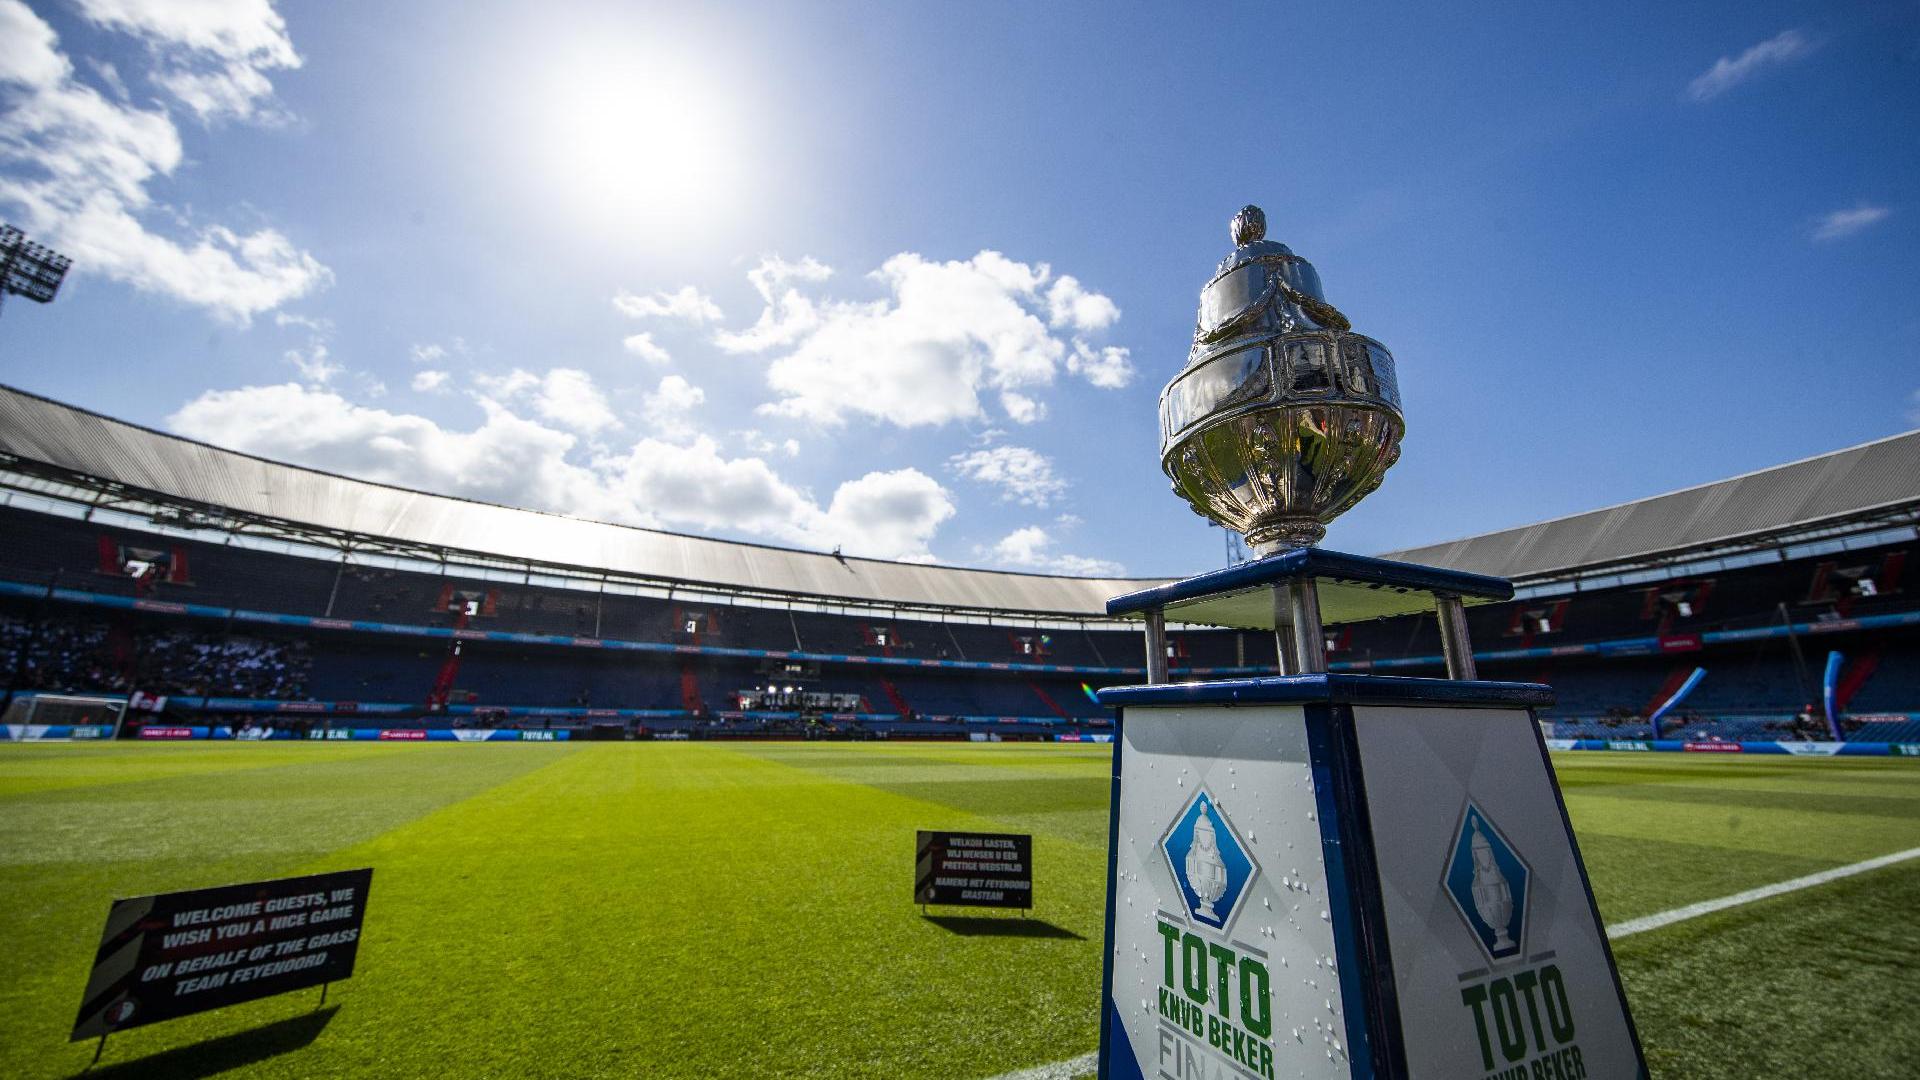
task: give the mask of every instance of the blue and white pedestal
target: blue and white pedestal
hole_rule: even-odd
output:
[[[1552,703],[1549,688],[1533,684],[1347,675],[1310,670],[1270,678],[1113,688],[1100,697],[1121,710],[1115,745],[1101,1067],[1102,1080],[1273,1080],[1285,1077],[1641,1077],[1647,1070],[1532,708]],[[1185,622],[1254,627],[1272,612],[1287,663],[1313,662],[1300,634],[1321,635],[1318,609],[1335,621],[1422,609],[1453,621],[1448,657],[1467,657],[1461,602],[1511,594],[1504,582],[1307,549],[1113,601],[1110,611],[1147,614],[1151,654],[1164,655],[1162,614]]]

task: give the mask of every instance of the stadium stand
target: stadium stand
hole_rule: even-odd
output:
[[[1159,581],[1086,579],[886,563],[605,525],[384,487],[222,451],[0,387],[0,649],[7,690],[167,694],[177,709],[224,718],[309,723],[378,714],[383,724],[618,725],[648,732],[1040,737],[1095,734],[1112,723],[1089,689],[1141,679],[1140,633],[1103,615],[1105,598]],[[1560,701],[1548,714],[1563,737],[1647,738],[1649,717],[1698,666],[1708,673],[1665,727],[1708,737],[1815,738],[1828,652],[1843,656],[1835,695],[1851,738],[1920,737],[1920,614],[1906,564],[1920,546],[1920,431],[1650,500],[1388,556],[1514,577],[1516,600],[1469,611],[1482,676],[1552,683]],[[1437,676],[1443,668],[1433,619],[1408,616],[1329,628],[1334,669]],[[1175,627],[1168,644],[1174,677],[1272,670],[1275,644],[1268,633]]]

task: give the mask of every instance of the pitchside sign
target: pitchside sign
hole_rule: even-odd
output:
[[[1277,1077],[1628,1078],[1647,1074],[1534,720],[1525,708],[1373,706],[1334,702],[1205,704],[1203,687],[1186,687],[1189,704],[1135,705],[1158,687],[1124,699],[1115,782],[1102,1080],[1273,1080]]]
[[[1032,909],[1032,840],[1031,835],[919,831],[916,858],[915,902],[919,904],[958,905]]]
[[[111,908],[71,1039],[76,1041],[259,998],[345,979],[352,975],[372,872],[371,868],[117,900]]]

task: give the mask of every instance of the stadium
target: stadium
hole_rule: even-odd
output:
[[[1033,575],[854,558],[616,526],[390,487],[241,455],[10,389],[0,390],[1,606],[10,748],[0,767],[10,812],[0,933],[16,945],[0,995],[0,1051],[10,1075],[65,1076],[85,1066],[85,1047],[58,1053],[106,897],[369,865],[377,869],[360,969],[323,1007],[293,994],[118,1035],[96,1072],[110,1075],[1079,1076],[1093,1071],[1113,716],[1094,691],[1146,680],[1139,625],[1108,617],[1107,598],[1162,583]],[[1920,614],[1904,566],[1920,534],[1920,431],[1652,498],[1388,556],[1514,580],[1515,599],[1469,609],[1481,677],[1552,685],[1558,700],[1539,714],[1655,1074],[1911,1076],[1914,870],[1876,868],[1920,845],[1919,783],[1897,756],[1920,752]],[[929,913],[906,903],[915,829],[992,828],[1033,833],[1036,886],[1029,919]],[[1445,662],[1432,618],[1404,615],[1326,627],[1332,670],[1437,676]],[[1272,672],[1278,659],[1272,633],[1175,624],[1165,646],[1174,681]]]
[[[1143,678],[1138,625],[1106,616],[1106,599],[1162,581],[1085,579],[882,562],[606,525],[369,484],[206,446],[0,388],[8,554],[0,566],[12,724],[55,724],[61,696],[136,702],[128,717],[147,735],[405,738],[404,732],[500,731],[563,738],[881,738],[1098,741],[1113,722],[1091,691]],[[1903,584],[1920,517],[1920,431],[1687,490],[1385,557],[1513,579],[1516,599],[1471,610],[1477,664],[1486,677],[1553,685],[1552,736],[1560,739],[1920,743],[1920,605]],[[1326,644],[1332,670],[1432,676],[1444,665],[1433,620],[1406,615],[1332,627]],[[1271,633],[1176,626],[1167,646],[1173,676],[1214,678],[1275,670]],[[1837,736],[1825,719],[1828,681]]]

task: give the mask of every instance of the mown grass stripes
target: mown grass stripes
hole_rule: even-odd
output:
[[[199,1046],[243,1077],[987,1076],[1069,1058],[1092,1046],[1096,1032],[1109,766],[1104,750],[1056,746],[708,744],[354,746],[348,744],[0,747],[0,1075],[70,1077],[91,1052],[63,1041],[110,897],[357,865],[377,867],[360,973],[330,999],[341,1007],[323,1023],[290,1024],[314,1007],[309,995],[269,1000],[115,1036],[107,1060],[188,1069]],[[1566,755],[1556,759],[1606,918],[1614,922],[1920,845],[1920,770],[1905,762],[1700,761],[1627,755]],[[1623,944],[1622,960],[1651,1054],[1691,1076],[1739,1075],[1788,1051],[1778,1039],[1706,1048],[1698,1030],[1744,1030],[1768,1003],[1728,982],[1801,984],[1787,968],[1854,918],[1889,919],[1920,874],[1909,865],[1641,935]],[[1007,829],[1034,833],[1038,874],[1034,933],[1006,917],[929,921],[909,902],[915,829]],[[1912,998],[1912,958],[1900,951],[1823,975],[1850,993]],[[1860,1051],[1808,1050],[1810,1062],[1844,1061],[1859,1076],[1910,1060],[1910,1037],[1855,1035]],[[1742,951],[1722,947],[1730,927],[1749,940]],[[1792,917],[1777,946],[1769,920]]]

